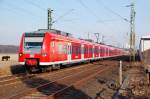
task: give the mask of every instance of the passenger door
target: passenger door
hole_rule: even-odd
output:
[[[83,61],[84,57],[84,45],[81,45],[81,58]]]
[[[67,53],[68,51],[67,56],[68,62],[72,61],[71,60],[71,43],[68,43]]]

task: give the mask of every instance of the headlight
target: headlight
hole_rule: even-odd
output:
[[[46,53],[42,53],[42,56],[45,57],[48,55]]]
[[[19,53],[20,58],[22,56],[24,55],[21,53]]]

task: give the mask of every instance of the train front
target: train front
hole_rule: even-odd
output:
[[[19,53],[19,60],[20,64],[21,64],[25,65],[28,70],[33,71],[37,71],[37,68],[39,71],[40,67],[40,63],[43,62],[47,62],[48,60],[48,56],[47,49],[48,51],[46,44],[47,43],[45,39],[45,37],[46,33],[24,33],[21,39]]]

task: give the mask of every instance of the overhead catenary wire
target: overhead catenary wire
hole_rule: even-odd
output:
[[[44,8],[30,0],[23,0],[25,1],[31,5],[36,7],[44,11],[46,11],[48,10]],[[68,15],[69,14],[73,11],[75,10],[73,9],[71,9],[65,13],[57,18],[57,19],[52,22],[52,23],[56,23],[57,22],[61,19]]]
[[[80,4],[81,5],[91,14],[89,15],[92,15],[99,20],[98,23],[102,23],[106,26],[107,26],[108,29],[109,27],[109,25],[105,23],[105,21],[105,20],[102,20],[99,16],[95,14],[95,12],[88,7],[83,1],[84,0],[77,0]],[[117,15],[126,21],[129,21],[127,19],[116,13]],[[112,27],[112,31],[115,33],[114,29]],[[108,22],[108,21],[107,19],[106,22]],[[112,9],[112,11],[113,11],[113,10]],[[115,13],[115,12],[114,11],[114,13]]]
[[[36,7],[44,11],[46,11],[48,10],[44,8],[30,0],[23,0],[26,2],[31,5]]]
[[[121,15],[110,8],[105,5],[102,1],[103,0],[96,0],[98,4],[102,5],[104,8],[106,10],[118,17],[124,21],[128,23],[130,23],[129,19],[126,18]]]
[[[101,23],[102,23],[108,26],[105,22],[109,22],[113,20],[103,20],[96,14],[95,13],[95,12],[88,7],[82,0],[76,0],[79,1],[80,5],[82,5],[90,14],[91,15],[93,16],[97,19],[99,20],[96,22]]]
[[[15,10],[11,8],[7,7],[2,7],[3,9],[7,11],[16,15],[22,15],[20,16],[25,15],[23,13],[19,13]]]
[[[87,6],[86,6],[82,0],[77,0],[80,4],[82,6],[93,16],[99,20],[99,21],[103,23],[103,22],[100,18],[100,17],[96,15],[94,11],[92,10]]]
[[[106,10],[119,17],[125,21],[128,22],[130,22],[128,19],[122,16],[116,12],[112,10],[112,9],[108,7],[103,3],[101,1],[101,6],[102,4],[103,6]],[[99,4],[100,2],[99,0],[96,0]]]
[[[73,11],[75,10],[73,9],[71,9],[65,13],[57,18],[57,19],[52,22],[53,23],[55,23],[69,14]]]
[[[71,22],[79,20],[78,18],[74,18],[72,19],[67,19],[61,20],[64,22]]]
[[[19,11],[17,14],[19,13],[19,14],[22,13],[22,14],[27,14],[31,16],[38,16],[31,12],[31,11],[26,10],[26,9],[22,8],[23,7],[17,6],[18,5],[12,4],[13,3],[7,2],[6,4],[9,6],[10,9],[12,9],[10,11],[14,10],[14,11]],[[38,18],[38,17],[35,17]],[[8,7],[7,7],[8,8]],[[19,13],[20,12],[20,13]]]

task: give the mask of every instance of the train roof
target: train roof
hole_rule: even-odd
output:
[[[72,41],[78,43],[82,42],[84,44],[88,44],[93,45],[94,44],[96,46],[100,45],[106,47],[108,47],[116,49],[123,49],[118,47],[117,47],[110,45],[109,45],[102,43],[97,43],[92,40],[83,39],[79,39],[72,37],[72,34],[70,33],[65,32],[58,30],[54,29],[48,30],[50,29],[39,29],[39,30],[31,32],[26,32],[25,34],[26,38],[28,36],[37,36],[35,37],[40,36],[38,37],[46,35],[44,34],[46,33],[52,33],[50,34],[56,37],[58,37],[58,34],[60,38],[61,37],[64,39],[65,38],[70,41]],[[150,36],[148,36],[146,37],[142,37],[144,38],[148,38],[149,37],[150,40]]]
[[[72,34],[67,32],[59,31],[61,30],[52,29],[48,30],[50,29],[38,29],[38,31],[34,31],[33,33],[42,33],[51,32],[55,34],[61,35],[69,37],[72,37]]]

